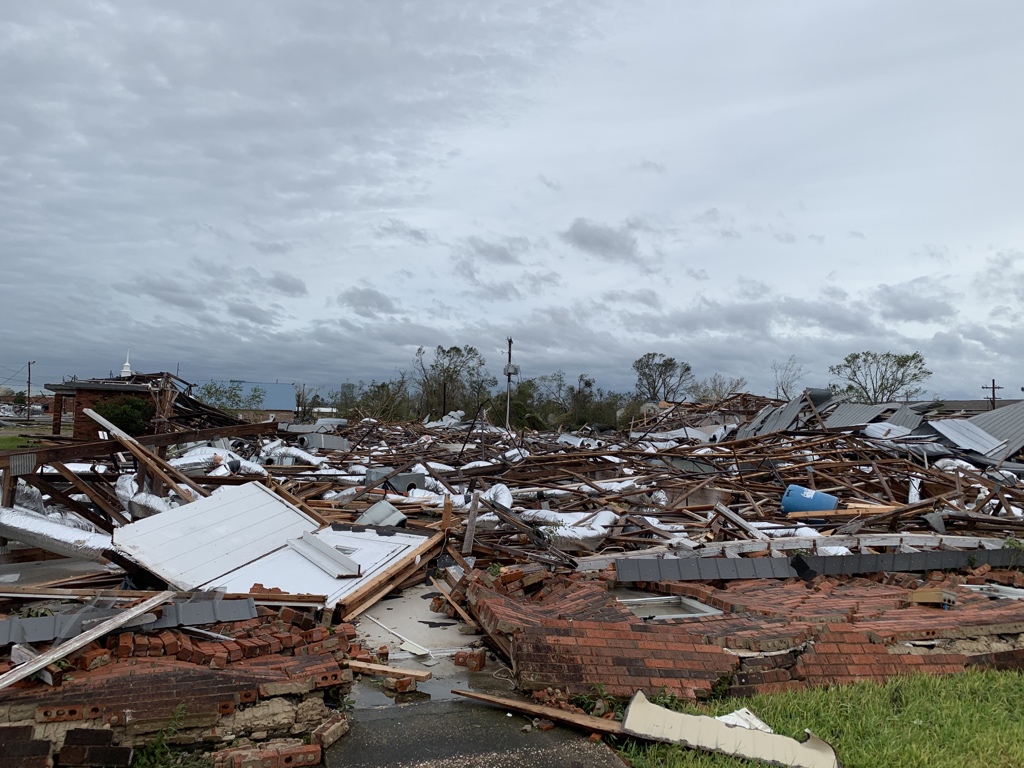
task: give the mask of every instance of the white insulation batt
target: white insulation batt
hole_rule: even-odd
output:
[[[104,561],[103,552],[112,549],[111,535],[103,533],[96,533],[65,525],[49,520],[28,509],[0,507],[0,536],[21,542],[51,552],[69,557],[83,558],[100,562]]]

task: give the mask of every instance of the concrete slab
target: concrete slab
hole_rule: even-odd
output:
[[[356,620],[358,642],[373,653],[382,645],[389,648],[389,660],[393,665],[432,672],[431,680],[417,684],[417,691],[398,695],[384,691],[378,679],[363,677],[357,679],[351,695],[357,709],[371,708],[431,700],[458,699],[450,691],[454,688],[465,688],[498,695],[509,695],[514,689],[511,679],[511,671],[490,653],[483,671],[471,672],[465,667],[456,666],[453,661],[455,653],[481,647],[483,635],[465,635],[458,630],[462,623],[429,610],[431,599],[439,593],[430,585],[420,585],[375,605]],[[375,619],[385,626],[432,653],[427,656],[417,655],[402,649],[403,640],[371,621],[368,617]]]
[[[586,735],[560,726],[546,732],[536,729],[524,734],[521,729],[530,722],[528,718],[493,707],[460,699],[456,701],[431,702],[353,712],[350,732],[326,752],[325,763],[328,768],[374,768],[385,765],[391,768],[568,768],[624,768],[625,764],[603,742],[589,742]]]

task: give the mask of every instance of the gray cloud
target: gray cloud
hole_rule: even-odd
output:
[[[374,288],[353,286],[345,290],[338,295],[337,300],[340,306],[350,309],[360,316],[368,318],[376,318],[382,315],[397,315],[400,310],[390,297]]]
[[[854,230],[850,230],[847,234],[850,238],[865,240],[866,236],[862,232]]]
[[[957,296],[947,290],[940,280],[929,277],[920,277],[903,283],[891,285],[881,284],[872,293],[872,299],[881,316],[887,320],[924,323],[941,321],[952,317],[958,312],[951,300]]]
[[[424,229],[414,227],[408,223],[397,219],[393,218],[377,227],[377,233],[379,237],[396,237],[418,245],[426,245],[434,242],[434,238]]]
[[[190,285],[181,280],[157,275],[138,276],[130,282],[123,282],[114,284],[115,289],[125,294],[149,296],[171,306],[187,310],[203,310],[207,309],[207,304],[198,293],[195,285]]]
[[[286,242],[276,242],[272,241],[268,242],[250,241],[250,245],[258,251],[266,255],[282,255],[290,252],[294,249],[294,244]]]
[[[300,297],[307,296],[309,292],[305,283],[302,279],[282,271],[278,270],[271,273],[268,287],[273,291],[291,297]]]
[[[642,170],[660,174],[665,174],[667,170],[666,166],[664,164],[644,159],[646,160],[641,161],[638,167]]]
[[[538,179],[544,186],[553,191],[560,191],[562,187],[560,183],[556,181],[552,180],[548,178],[543,174],[539,174]]]
[[[617,228],[595,222],[582,218],[576,218],[566,231],[558,233],[562,240],[580,250],[610,262],[636,262],[640,260],[638,253],[638,241],[629,225]]]
[[[461,241],[460,250],[466,257],[501,265],[517,264],[521,263],[521,256],[530,250],[531,246],[530,241],[524,237],[504,237],[493,240],[489,240],[479,236],[471,236]]]
[[[600,296],[602,300],[609,303],[636,304],[642,305],[651,309],[661,309],[663,305],[661,298],[655,290],[647,288],[643,288],[632,290],[625,290],[607,291]]]

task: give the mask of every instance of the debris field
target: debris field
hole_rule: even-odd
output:
[[[1024,664],[1024,463],[1024,402],[972,415],[947,412],[941,403],[862,405],[811,388],[787,403],[742,393],[712,405],[662,402],[626,431],[557,433],[507,430],[456,412],[427,423],[327,420],[314,424],[245,423],[191,399],[168,373],[130,381],[157,403],[156,433],[132,437],[93,410],[94,401],[68,390],[61,405],[74,409],[75,438],[58,435],[41,446],[0,453],[2,562],[7,571],[0,588],[0,766],[129,765],[134,750],[158,738],[208,752],[216,766],[315,765],[348,728],[354,675],[375,676],[392,695],[410,691],[432,676],[415,642],[396,633],[393,645],[363,647],[365,611],[387,597],[426,583],[431,591],[422,619],[441,614],[481,641],[479,649],[455,655],[455,663],[479,672],[492,654],[508,667],[521,698],[466,695],[596,732],[653,738],[648,700],[666,694],[690,700],[878,680],[909,673],[951,674],[974,666],[1018,671]],[[632,702],[623,724],[577,705],[596,690]],[[701,747],[686,729],[705,727],[710,747],[741,754],[711,725],[669,720],[662,727]],[[802,764],[829,765],[829,745],[777,741],[765,750],[803,748]],[[388,656],[411,649],[413,661],[401,665]]]

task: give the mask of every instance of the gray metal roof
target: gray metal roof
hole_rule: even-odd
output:
[[[825,421],[825,426],[829,428],[838,428],[856,426],[862,426],[870,423],[887,411],[899,408],[894,404],[878,404],[840,403]]]
[[[904,426],[896,424],[890,421],[870,423],[864,426],[863,433],[867,436],[876,439],[897,439],[909,435],[911,430]]]
[[[1013,405],[999,408],[973,417],[969,419],[972,424],[984,430],[996,438],[1007,441],[1006,456],[1012,456],[1024,446],[1024,401]]]
[[[1002,455],[1006,447],[1006,441],[998,439],[970,421],[962,419],[942,419],[928,422],[928,426],[932,428],[964,450],[972,450],[987,456]]]
[[[912,430],[917,428],[922,423],[922,416],[919,409],[909,405],[903,405],[889,417],[888,422]]]

